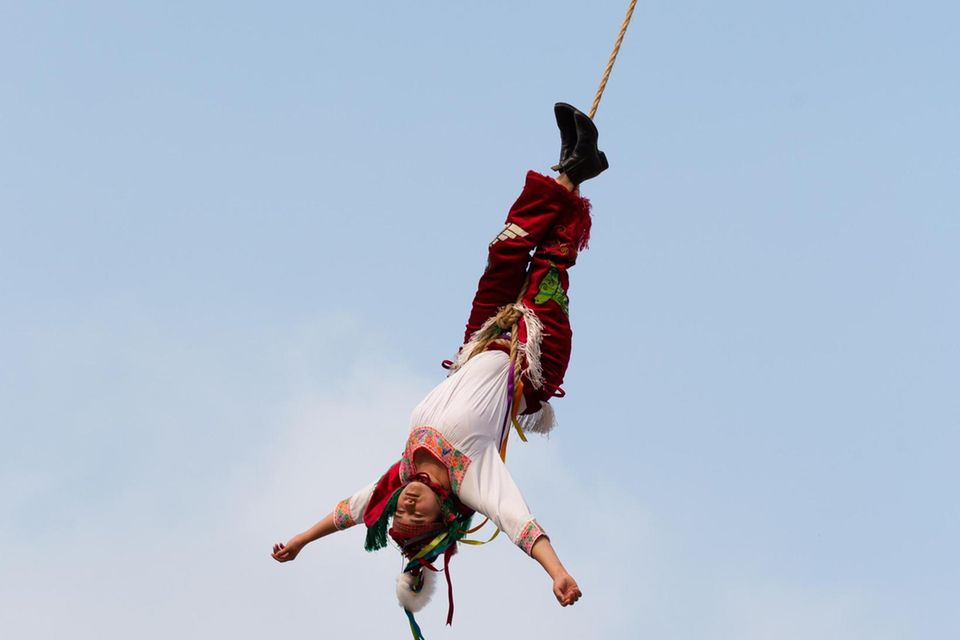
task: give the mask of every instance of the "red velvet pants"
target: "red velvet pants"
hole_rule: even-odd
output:
[[[480,279],[465,333],[465,341],[502,306],[516,302],[523,288],[522,303],[534,311],[543,325],[543,339],[541,347],[541,362],[544,384],[538,390],[525,378],[524,391],[527,406],[525,414],[537,411],[542,403],[558,393],[570,358],[572,334],[569,318],[568,285],[568,269],[574,265],[579,251],[586,247],[591,223],[589,202],[564,188],[553,179],[532,171],[527,174],[524,189],[508,213],[503,231],[490,244],[486,269]],[[526,327],[522,320],[518,336],[521,342],[526,342]]]

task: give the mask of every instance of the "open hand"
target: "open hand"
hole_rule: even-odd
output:
[[[565,573],[556,578],[553,583],[553,591],[559,603],[563,606],[572,605],[580,599],[582,593],[574,579],[569,574]]]
[[[279,562],[285,562],[294,560],[297,556],[304,545],[300,540],[298,536],[293,536],[286,544],[282,543],[278,543],[273,546],[272,557]]]

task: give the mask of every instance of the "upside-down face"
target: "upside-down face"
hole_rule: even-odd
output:
[[[409,484],[402,490],[397,504],[397,508],[393,518],[394,522],[403,525],[419,527],[434,524],[440,524],[441,505],[438,497],[430,487],[423,483],[415,481]]]

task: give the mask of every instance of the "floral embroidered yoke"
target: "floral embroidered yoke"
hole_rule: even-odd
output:
[[[499,455],[499,447],[504,431],[506,413],[509,407],[507,399],[507,383],[510,365],[508,355],[499,351],[490,351],[477,356],[431,391],[413,412],[406,446],[400,461],[399,471],[401,480],[405,481],[416,472],[413,462],[415,452],[424,449],[447,467],[452,490],[464,505],[490,518],[516,544],[529,554],[536,540],[545,533],[533,517],[523,497]],[[347,528],[361,521],[376,484],[372,483],[335,506],[335,522],[338,529]]]
[[[448,470],[452,491],[458,495],[467,467],[470,463],[470,458],[458,450],[438,431],[431,427],[414,427],[410,433],[405,451],[400,463],[400,478],[403,483],[416,474],[416,470],[413,461],[415,453],[422,449],[429,451],[433,457],[444,463]]]

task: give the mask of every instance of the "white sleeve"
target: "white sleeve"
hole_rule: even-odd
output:
[[[473,459],[463,479],[458,497],[465,505],[489,518],[519,547],[529,555],[537,538],[546,534],[533,517],[518,488],[495,448],[491,447],[480,457]]]
[[[334,510],[334,524],[338,530],[349,528],[361,521],[377,482],[374,482],[354,494],[350,497],[338,502]]]

